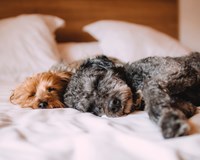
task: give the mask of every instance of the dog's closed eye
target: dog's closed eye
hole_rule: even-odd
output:
[[[35,92],[33,92],[28,96],[30,97],[34,97],[35,96]]]
[[[52,87],[48,87],[47,90],[49,92],[55,91],[56,89]]]

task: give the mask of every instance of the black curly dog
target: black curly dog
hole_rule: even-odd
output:
[[[196,106],[200,105],[200,53],[195,52],[187,56],[174,58],[170,57],[150,57],[122,66],[117,66],[105,56],[101,56],[91,59],[86,60],[72,77],[66,90],[64,97],[64,99],[66,106],[74,108],[84,112],[91,112],[100,116],[104,114],[108,116],[121,116],[129,113],[135,109],[143,109],[144,106],[149,115],[150,119],[157,123],[161,128],[163,136],[167,138],[182,136],[189,134],[190,128],[187,119],[188,118],[195,114]]]

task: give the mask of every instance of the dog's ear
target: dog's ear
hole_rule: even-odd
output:
[[[84,61],[82,65],[80,67],[81,69],[88,68],[93,68],[99,70],[104,69],[102,70],[106,70],[110,69],[115,66],[113,62],[107,57],[103,55],[99,56],[95,57],[97,58],[90,58]]]
[[[26,91],[25,93],[27,86],[26,87],[27,83],[27,82],[31,82],[32,83],[31,81],[33,77],[27,77],[22,83],[17,86],[16,87],[12,92],[10,98],[10,102],[13,104],[19,104],[21,105],[25,100],[27,96]]]
[[[70,79],[70,78],[72,75],[72,73],[70,72],[54,72],[54,74],[55,74],[61,78],[61,80],[68,83]]]
[[[20,104],[22,97],[23,94],[21,90],[20,91],[20,86],[19,86],[14,90],[13,90],[11,95],[10,98],[10,102],[13,104]]]
[[[12,104],[16,104],[15,100],[16,98],[15,94],[15,90],[13,90],[11,96],[10,97],[10,101]]]
[[[126,72],[124,67],[122,66],[117,66],[119,67],[114,67],[113,70],[117,77],[118,77],[126,82],[127,78],[126,77]]]

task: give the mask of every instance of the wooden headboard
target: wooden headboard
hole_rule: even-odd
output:
[[[66,27],[56,32],[58,42],[69,41],[79,42],[84,41],[89,41],[93,40],[92,37],[82,31],[83,26],[97,20],[108,19],[121,20],[136,23],[147,25],[166,33],[178,39],[178,0],[1,0],[0,3],[1,8],[0,11],[0,18],[4,18],[21,14],[28,13],[39,13],[55,15],[60,17],[66,20]]]

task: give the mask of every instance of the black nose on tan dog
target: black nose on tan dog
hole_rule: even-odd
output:
[[[43,109],[47,108],[48,104],[47,102],[43,102],[39,103],[38,107],[42,109]]]

